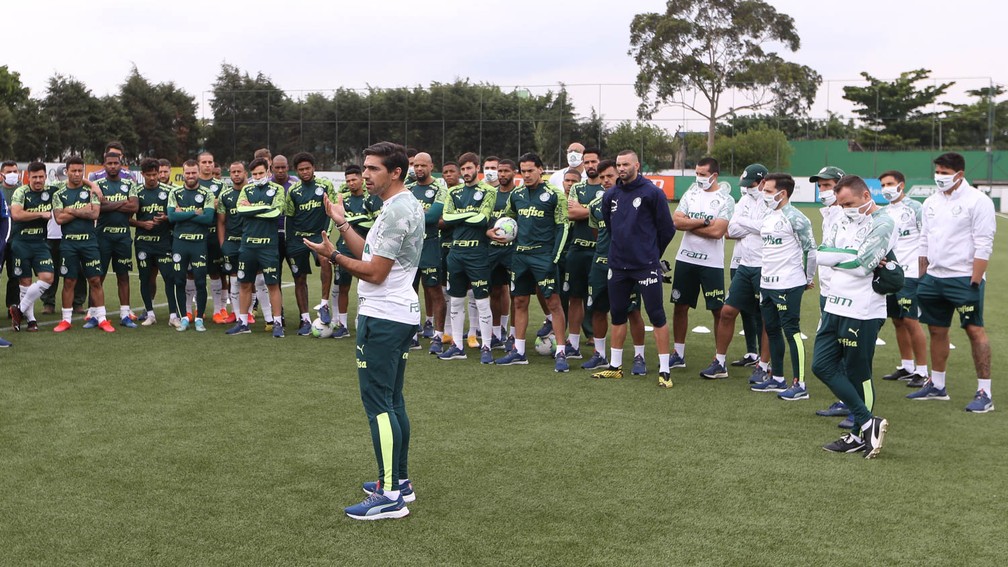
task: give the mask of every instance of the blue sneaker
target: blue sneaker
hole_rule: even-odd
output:
[[[573,347],[569,340],[565,345],[564,354],[567,358],[574,359],[582,359],[583,357],[579,347],[577,348]]]
[[[644,357],[640,355],[635,355],[632,366],[631,373],[633,375],[647,375],[646,363]]]
[[[491,350],[502,350],[505,346],[505,342],[496,336],[492,336],[490,346]]]
[[[231,336],[241,334],[247,334],[252,333],[248,325],[249,324],[244,323],[239,320],[232,328],[226,331],[226,335],[230,335]]]
[[[194,325],[195,331],[199,332],[203,332],[207,331],[205,326],[202,318],[196,318],[194,322]]]
[[[558,373],[565,373],[569,371],[569,366],[566,359],[566,355],[562,352],[556,355],[555,360],[555,366],[554,370]]]
[[[82,326],[82,328],[87,329],[91,329],[97,327],[99,323],[96,317],[89,317],[86,321]]]
[[[418,350],[422,348],[422,347],[416,335],[415,335],[411,341],[410,350]]]
[[[766,380],[769,376],[767,372],[757,365],[754,369],[749,379],[749,384],[757,384],[761,383]]]
[[[515,347],[515,337],[511,334],[504,342],[503,350],[507,353],[511,352]]]
[[[319,318],[323,324],[327,325],[331,324],[332,320],[331,312],[330,308],[328,304],[321,306],[318,310],[318,314]]]
[[[122,327],[131,328],[136,328],[139,326],[128,316],[121,318],[120,324]]]
[[[1,338],[0,339],[0,348],[8,348],[12,346],[12,343]]]
[[[480,360],[481,364],[494,364],[494,359],[491,350],[488,346],[482,346],[481,351]]]
[[[338,339],[345,338],[349,336],[349,332],[346,326],[340,324],[335,327],[331,338]]]
[[[973,400],[967,405],[965,409],[967,412],[980,413],[986,413],[994,410],[994,406],[991,399],[983,389],[977,391]]]
[[[285,337],[283,326],[279,324],[274,324],[272,330],[272,336],[275,338],[284,338]]]
[[[764,382],[751,386],[750,390],[757,392],[784,392],[788,388],[783,380],[779,381],[775,380],[772,376],[767,378]]]
[[[526,355],[518,353],[516,349],[513,349],[504,356],[495,360],[494,365],[527,365],[528,361]]]
[[[582,369],[592,370],[601,367],[608,367],[608,362],[605,357],[597,351],[593,353],[592,357],[581,365]]]
[[[423,325],[421,333],[423,338],[430,339],[434,337],[434,330],[433,323],[429,321],[425,321]],[[406,501],[409,502],[409,500]]]
[[[179,325],[176,329],[177,332],[182,332],[186,331],[189,327],[190,323],[189,322],[188,317],[182,317],[180,320]]]
[[[794,380],[791,387],[784,391],[778,394],[779,398],[786,401],[792,401],[805,400],[810,399],[806,388],[800,385],[799,380]]]
[[[311,322],[306,319],[302,319],[300,326],[297,332],[298,336],[310,336],[311,332]]]
[[[455,345],[453,345],[445,351],[438,355],[439,360],[463,360],[467,358],[467,356],[462,349]]]
[[[443,343],[441,337],[436,336],[431,340],[431,344],[428,352],[432,355],[440,355],[443,351]]]
[[[686,364],[685,360],[681,357],[677,353],[673,351],[670,355],[669,365],[670,369],[685,368]]]
[[[552,322],[548,320],[545,320],[541,328],[536,332],[536,336],[540,338],[547,336],[553,333],[553,329]]]
[[[836,417],[841,416],[845,417],[850,415],[850,411],[842,401],[838,401],[831,405],[828,409],[822,410],[818,410],[814,413],[819,416],[830,417]]]
[[[838,428],[848,430],[852,430],[855,425],[852,415],[848,415],[845,419],[838,423]]]
[[[700,377],[710,380],[728,378],[729,374],[727,369],[715,358],[708,367],[699,373]]]
[[[348,507],[344,509],[346,515],[355,520],[373,520],[401,518],[409,514],[409,511],[401,494],[397,500],[392,500],[387,497],[381,492],[374,492],[368,496],[365,500],[358,504]]]
[[[907,395],[906,398],[916,400],[949,400],[950,398],[947,393],[946,388],[936,388],[931,380],[928,380],[924,386],[919,390]]]
[[[400,481],[399,488],[401,496],[406,503],[410,503],[416,500],[416,496],[411,482],[407,480],[408,481]],[[364,492],[369,495],[373,494],[377,489],[377,482],[365,482],[362,487]]]

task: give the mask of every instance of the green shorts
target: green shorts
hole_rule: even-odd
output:
[[[536,293],[537,286],[545,298],[551,297],[556,289],[557,279],[557,267],[553,262],[550,254],[536,254],[528,252],[514,254],[512,258],[511,296],[530,296]]]
[[[171,250],[152,250],[137,246],[136,253],[137,266],[139,270],[143,270],[156,267],[160,264],[165,263],[171,264]]]
[[[744,313],[758,315],[760,314],[760,300],[761,268],[740,265],[732,276],[729,290],[724,303]]]
[[[671,302],[678,305],[688,305],[692,308],[696,308],[698,303],[698,297],[702,286],[706,307],[710,311],[719,309],[723,306],[725,297],[724,274],[724,268],[707,267],[676,260],[674,271],[673,288],[671,294]]]
[[[880,319],[861,320],[839,316],[828,312],[823,312],[819,327],[815,336],[811,366],[815,374],[823,379],[824,369],[833,373],[840,372],[853,381],[863,382],[871,379],[876,340],[884,320]]]
[[[61,263],[60,274],[66,279],[77,280],[82,269],[84,276],[88,279],[101,276],[101,256],[96,237],[90,235],[88,238],[78,239],[79,235],[64,236],[60,248]]]
[[[917,298],[920,308],[920,323],[942,327],[951,327],[953,312],[958,312],[962,329],[971,324],[983,328],[983,312],[985,289],[985,279],[976,289],[971,286],[969,277],[937,278],[927,274],[918,281]]]
[[[172,261],[174,270],[178,281],[188,272],[192,272],[193,276],[199,280],[206,277],[208,271],[206,247],[206,240],[183,240],[177,239],[173,241],[172,254]]]
[[[237,267],[235,274],[241,283],[254,283],[257,274],[261,272],[267,285],[274,285],[279,284],[280,267],[279,250],[274,246],[252,247],[245,246],[238,252]]]
[[[20,278],[31,278],[32,273],[54,273],[54,265],[49,247],[45,240],[33,241],[15,240],[10,243],[13,260],[13,276]]]
[[[489,255],[490,277],[491,287],[495,287],[509,284],[511,277],[511,266],[514,249],[514,245],[502,246],[491,244]]]
[[[100,233],[98,235],[98,244],[101,257],[101,275],[107,274],[110,262],[114,273],[118,275],[123,275],[133,270],[133,242],[129,232],[121,233]]]
[[[589,273],[586,302],[586,308],[593,312],[597,311],[608,314],[610,307],[608,288],[609,270],[606,257],[595,257]],[[634,292],[631,298],[628,312],[639,311],[642,301],[639,289],[635,288]]]
[[[920,313],[917,296],[917,292],[919,280],[916,278],[905,278],[905,283],[903,288],[899,292],[887,296],[887,314],[890,318],[897,319],[907,319],[918,320]]]
[[[448,274],[447,279],[447,286],[448,296],[457,298],[465,297],[469,288],[473,290],[473,299],[482,299],[489,296],[490,272],[485,249],[481,249],[475,254],[470,251],[462,253],[457,250],[450,252],[447,259]]]
[[[594,250],[572,245],[567,254],[564,288],[571,297],[582,298],[588,298],[589,276],[594,260]]]
[[[287,242],[287,260],[291,271],[294,276],[306,276],[312,273],[311,265],[320,266],[319,258],[316,253],[307,247],[300,239],[305,238],[314,243],[322,243],[322,236],[320,234],[306,237],[298,237],[297,243],[291,242]]]
[[[437,286],[441,284],[441,247],[439,238],[435,237],[425,239],[423,245],[418,272],[417,273],[417,279],[425,288]]]

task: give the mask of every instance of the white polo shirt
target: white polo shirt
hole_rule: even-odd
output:
[[[924,203],[919,250],[919,255],[928,257],[927,273],[937,278],[970,277],[972,273],[974,259],[989,260],[992,252],[994,236],[996,231],[995,213],[993,203],[989,197],[963,180],[958,188],[949,195],[940,191],[928,197]]]

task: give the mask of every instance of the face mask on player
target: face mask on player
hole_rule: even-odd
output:
[[[867,213],[871,208],[873,202],[871,200],[860,206],[844,208],[844,213],[850,221],[857,223],[861,222],[867,215]]]
[[[936,174],[934,177],[935,182],[939,189],[943,191],[948,190],[955,184],[956,180],[956,174],[946,175],[942,175]]]
[[[414,178],[415,180],[415,170],[413,166],[409,166],[407,172],[407,177],[410,178]]]
[[[254,180],[253,183],[257,186],[261,186],[265,185],[269,182],[269,178],[265,176],[264,177]]]
[[[11,172],[4,175],[4,183],[8,185],[8,186],[12,186],[17,184],[19,180],[19,176],[17,172]]]
[[[745,189],[747,195],[753,198],[759,198],[759,196],[762,192],[758,185],[753,187],[749,187]]]
[[[497,182],[498,178],[498,174],[497,170],[484,170],[484,180],[488,182],[488,183],[492,183]]]
[[[707,177],[703,177],[697,176],[696,181],[697,187],[705,191],[712,187],[713,181],[713,175]]]
[[[769,194],[763,193],[763,199],[765,204],[772,210],[776,210],[779,206],[781,202],[777,197],[781,194],[781,190],[773,194]]]
[[[575,151],[569,151],[567,154],[567,159],[569,167],[577,167],[581,165],[583,161],[583,154],[579,152]]]
[[[833,206],[836,202],[836,198],[835,194],[833,190],[820,190],[819,195],[820,202],[826,206]]]
[[[894,201],[899,198],[899,197],[902,192],[901,184],[898,184],[894,186],[888,186],[882,187],[881,191],[885,199],[890,202]]]

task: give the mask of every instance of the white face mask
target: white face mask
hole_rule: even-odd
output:
[[[484,170],[484,180],[488,182],[488,183],[492,183],[497,182],[498,178],[498,174],[497,170]]]
[[[820,190],[819,196],[820,202],[826,206],[833,206],[836,202],[836,198],[835,194],[833,190],[825,190],[827,191]]]
[[[269,182],[269,178],[266,176],[263,177],[258,179],[253,180],[253,183],[257,186],[261,186],[265,185]]]
[[[776,210],[779,206],[781,201],[779,201],[777,197],[781,192],[779,191],[773,194],[769,194],[763,193],[762,197],[765,204],[772,210]]]
[[[713,175],[707,177],[703,177],[697,176],[696,181],[697,187],[705,191],[712,187],[713,181]]]
[[[753,187],[749,187],[745,189],[746,193],[752,198],[759,199],[759,195],[762,193],[758,185]]]
[[[569,151],[567,154],[567,159],[569,167],[576,167],[580,166],[583,162],[583,154],[579,152],[575,151]]]
[[[407,177],[411,178],[415,178],[415,171],[413,166],[409,166],[407,172]]]
[[[4,183],[9,186],[17,185],[19,181],[19,174],[16,172],[11,172],[4,175]]]
[[[892,186],[882,187],[881,191],[884,197],[887,201],[892,202],[899,198],[902,192],[902,188],[900,184],[896,184],[898,185]]]
[[[948,190],[955,184],[956,180],[956,174],[947,175],[943,175],[935,174],[934,178],[935,182],[939,189],[943,191]]]
[[[869,201],[860,206],[848,208],[844,208],[844,212],[848,219],[853,222],[858,223],[867,217],[867,212],[870,210],[873,202]]]

